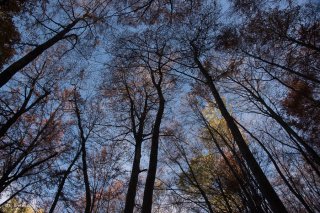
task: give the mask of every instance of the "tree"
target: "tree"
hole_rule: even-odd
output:
[[[160,35],[165,30],[160,28],[157,35],[153,32],[149,30],[140,34],[134,34],[126,38],[120,39],[121,46],[116,55],[117,62],[123,66],[116,66],[116,78],[120,85],[116,84],[116,88],[114,92],[120,93],[121,101],[127,103],[120,108],[126,108],[130,128],[129,132],[133,134],[135,149],[134,160],[129,185],[126,203],[125,211],[132,212],[133,210],[137,184],[140,171],[141,146],[143,141],[150,138],[151,144],[150,159],[142,207],[142,211],[150,212],[152,207],[152,197],[157,167],[157,159],[160,130],[160,126],[164,111],[165,100],[162,87],[169,89],[174,85],[173,80],[165,76],[170,70],[170,60],[165,58],[171,55],[170,48]]]
[[[12,77],[51,47],[61,41],[65,40],[73,42],[71,49],[73,49],[78,42],[79,36],[88,30],[92,33],[91,29],[98,23],[104,20],[110,10],[112,10],[113,2],[107,1],[84,2],[80,3],[81,2],[70,2],[63,4],[60,2],[55,2],[49,6],[60,12],[60,15],[69,21],[66,23],[60,22],[61,17],[56,17],[58,14],[51,14],[51,11],[42,11],[41,15],[44,13],[47,19],[42,20],[38,17],[31,16],[37,20],[45,29],[49,29],[52,36],[48,38],[40,44],[35,44],[33,49],[25,54],[3,70],[0,74],[0,88],[4,86]],[[51,27],[52,23],[56,27]],[[53,19],[49,16],[55,17]],[[37,10],[34,7],[33,10]]]
[[[0,190],[2,211],[29,211],[30,207],[40,206],[46,212],[151,212],[319,212],[320,157],[319,143],[319,92],[320,88],[319,61],[319,4],[313,1],[232,0],[228,1],[142,0],[115,1],[111,0],[29,1],[0,1],[0,66],[2,70],[0,74]]]
[[[202,22],[195,32],[187,37],[181,39],[184,45],[189,45],[189,59],[194,60],[191,66],[196,67],[204,80],[205,83],[212,94],[219,110],[224,118],[236,142],[240,152],[246,162],[258,184],[262,194],[268,201],[273,211],[278,212],[287,212],[283,204],[264,173],[253,155],[245,141],[244,138],[230,113],[226,107],[215,84],[215,78],[223,73],[216,72],[220,70],[213,67],[214,66],[207,66],[204,60],[208,60],[210,60],[205,58],[205,54],[210,52],[211,49],[209,41],[211,34],[214,29],[215,24],[212,13],[210,12],[198,17]],[[207,23],[206,27],[204,27],[203,23]],[[207,61],[209,65],[213,65],[208,61]],[[195,26],[191,27],[195,29]]]
[[[19,199],[13,199],[5,205],[0,208],[0,212],[13,213],[42,213],[43,211],[42,209],[38,209],[36,210],[32,207],[28,205],[25,205],[18,200]]]
[[[111,85],[103,84],[102,86],[104,95],[109,97],[111,107],[115,110],[115,115],[119,114],[117,120],[119,120],[117,126],[119,127],[123,126],[125,132],[121,134],[132,134],[134,149],[134,155],[126,200],[124,212],[133,212],[135,205],[135,199],[138,185],[139,175],[143,170],[140,169],[140,164],[142,152],[142,143],[148,139],[150,134],[152,118],[151,111],[153,111],[154,105],[154,101],[156,101],[156,97],[154,97],[154,90],[151,85],[150,79],[147,77],[149,73],[145,70],[134,66],[134,62],[123,61],[118,59],[119,67],[117,66],[113,68],[115,70],[111,80]]]
[[[300,126],[307,118],[303,118],[297,114],[299,107],[306,106],[303,110],[310,110],[317,115],[319,100],[315,92],[319,85],[318,74],[316,67],[318,63],[319,51],[317,47],[319,42],[317,32],[319,17],[316,15],[317,11],[317,4],[310,3],[284,4],[283,6],[285,7],[270,9],[264,7],[254,9],[254,15],[245,18],[238,30],[228,28],[223,32],[234,40],[232,45],[221,36],[220,39],[220,47],[225,47],[238,53],[252,61],[247,65],[265,73],[264,78],[270,79],[276,85],[287,91],[286,97],[283,101],[283,105],[290,116],[278,116],[273,112],[271,113],[272,108],[268,108],[272,116],[288,133],[294,137],[303,148],[308,155],[318,164],[319,156],[314,140],[313,136],[306,138],[295,131],[294,128],[302,130],[306,135],[309,134],[317,135],[317,120],[310,122],[314,124],[303,128]],[[259,1],[264,5],[267,1]],[[298,104],[296,101],[305,99]],[[266,23],[269,28],[264,28]],[[303,122],[299,125],[299,119]],[[291,116],[295,116],[294,120]]]
[[[187,176],[192,177],[192,171],[197,179],[198,184],[202,186],[208,197],[211,206],[214,207],[216,212],[228,212],[241,211],[241,198],[237,195],[241,190],[236,179],[234,177],[229,171],[224,168],[229,168],[221,159],[219,160],[215,155],[209,154],[210,155],[200,156],[191,160],[190,165],[191,168],[187,172],[186,174],[181,174],[179,182],[180,187],[184,190],[193,194],[197,195],[194,191],[194,186],[188,181]]]
[[[36,191],[38,184],[45,182],[45,175],[50,176],[50,169],[47,165],[52,163],[52,161],[65,151],[65,144],[59,144],[63,137],[64,132],[62,129],[66,130],[66,124],[62,118],[64,114],[62,111],[65,101],[62,91],[58,90],[64,70],[58,65],[52,64],[52,60],[47,59],[43,64],[40,63],[41,59],[37,63],[32,65],[34,66],[22,73],[25,74],[10,89],[1,91],[1,133],[0,144],[2,168],[1,183],[1,193],[8,193],[12,196],[31,190],[33,195]],[[52,58],[55,58],[53,53]]]

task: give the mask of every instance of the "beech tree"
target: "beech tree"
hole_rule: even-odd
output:
[[[104,83],[102,86],[104,95],[109,98],[111,107],[114,111],[114,115],[119,115],[115,119],[119,121],[117,128],[123,128],[123,135],[131,134],[131,137],[125,136],[126,140],[134,145],[134,154],[131,173],[126,198],[125,212],[133,212],[135,205],[135,199],[138,187],[139,174],[144,171],[140,168],[140,164],[142,153],[143,143],[150,138],[151,132],[151,124],[153,119],[152,114],[156,100],[154,96],[155,92],[148,77],[148,72],[142,68],[135,66],[134,61],[126,62],[118,59],[119,66],[116,66],[111,81],[110,79],[111,85]]]
[[[47,212],[145,212],[319,212],[320,159],[319,140],[319,100],[319,36],[319,4],[313,0],[299,1],[247,1],[231,0],[227,1],[145,0],[114,1],[110,0],[26,1],[0,1],[0,68],[0,206],[2,211],[23,211],[28,207]]]
[[[159,28],[158,35],[153,32],[148,30],[140,34],[134,34],[128,38],[128,36],[120,40],[121,47],[118,51],[115,58],[118,65],[115,70],[116,72],[113,82],[116,86],[111,92],[120,95],[122,102],[126,102],[129,125],[129,132],[133,134],[134,141],[135,145],[134,158],[126,202],[125,212],[129,212],[133,211],[139,173],[140,173],[141,146],[143,141],[150,140],[151,146],[149,164],[143,198],[142,211],[150,212],[152,207],[152,199],[157,167],[160,131],[160,125],[164,112],[165,102],[164,93],[174,86],[174,79],[170,78],[166,76],[170,70],[170,61],[167,57],[171,57],[170,47],[164,39],[163,35],[164,29]]]
[[[286,212],[286,210],[283,204],[256,160],[245,141],[244,138],[230,113],[227,109],[215,84],[216,79],[223,74],[213,66],[212,62],[209,61],[211,46],[210,41],[210,37],[214,36],[215,25],[216,25],[214,13],[213,11],[204,11],[203,15],[201,14],[197,17],[194,17],[190,22],[189,28],[192,33],[186,37],[180,39],[182,43],[189,52],[187,61],[188,60],[192,59],[193,63],[190,65],[197,68],[205,83],[212,94],[217,105],[228,126],[241,153],[257,182],[263,195],[268,201],[272,210]],[[195,27],[193,23],[196,22],[196,18],[199,20],[198,28]]]

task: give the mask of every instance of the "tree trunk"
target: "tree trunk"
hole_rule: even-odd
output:
[[[135,153],[130,180],[126,197],[126,200],[124,212],[127,213],[132,213],[134,209],[135,203],[136,192],[140,170],[141,150],[141,148],[142,142],[136,142],[135,149]]]
[[[238,123],[241,128],[242,128],[254,139],[255,139],[266,153],[273,164],[278,173],[288,188],[296,197],[303,205],[307,211],[307,212],[312,213],[312,210],[303,198],[303,196],[297,192],[289,182],[281,170],[273,156],[262,142],[256,137],[247,129],[245,127]],[[290,180],[290,177],[289,178]]]
[[[135,148],[134,155],[135,153],[129,184],[128,189],[126,197],[126,200],[124,212],[127,213],[132,213],[134,210],[136,193],[138,181],[140,171],[141,151],[142,142],[144,141],[144,128],[146,119],[148,112],[148,95],[145,96],[143,111],[140,118],[135,113],[135,103],[130,94],[130,92],[128,87],[126,84],[126,89],[127,93],[130,103],[130,113],[132,132],[134,136],[135,140]],[[135,118],[136,116],[139,121],[138,129],[137,131]]]
[[[204,122],[209,133],[213,141],[219,152],[222,156],[227,165],[234,176],[237,180],[243,193],[247,200],[247,205],[251,212],[259,211],[262,212],[262,210],[260,206],[255,204],[254,200],[247,189],[248,187],[244,182],[241,177],[235,169],[230,162],[228,158],[223,151],[215,137],[213,132],[212,131],[213,129],[210,128],[210,125],[206,119],[200,111],[199,111],[201,118]],[[224,141],[225,145],[228,145],[228,143],[223,136],[218,131],[214,130],[220,137]],[[235,157],[237,158],[237,153],[229,146],[227,146]],[[249,171],[242,169],[241,169],[243,174],[249,173],[247,172]],[[239,163],[241,160],[239,157],[238,159]],[[241,167],[240,162],[239,165]]]
[[[68,25],[61,31],[51,38],[45,42],[38,46],[27,54],[12,64],[0,73],[0,88],[6,84],[15,74],[26,66],[40,55],[46,50],[52,46],[59,41],[63,39],[68,32],[71,31],[74,26],[78,23],[80,19],[75,19],[73,22]]]
[[[275,191],[259,165],[253,155],[245,141],[242,135],[233,118],[228,111],[220,95],[213,82],[212,78],[202,64],[196,55],[194,55],[194,60],[201,72],[205,78],[212,94],[215,100],[222,115],[226,121],[229,128],[233,136],[233,137],[236,142],[243,157],[248,165],[256,180],[260,188],[261,193],[267,200],[273,212],[286,213],[287,211],[285,207]]]
[[[316,166],[320,166],[320,157],[318,153],[302,138],[284,121],[282,117],[277,114],[264,100],[259,94],[256,94],[240,82],[236,82],[241,86],[257,101],[263,105],[268,112],[268,115],[281,125],[281,126],[288,134],[293,140],[298,147],[298,148],[302,155],[305,159],[307,163],[309,163],[314,170],[317,174],[319,176],[320,176],[320,172],[318,168]],[[303,146],[307,152],[306,154],[304,150],[303,150],[301,146]],[[315,162],[318,165],[314,165]],[[309,153],[310,157],[308,155]]]
[[[80,133],[81,150],[82,156],[82,167],[85,189],[86,202],[85,209],[85,213],[90,213],[91,211],[91,197],[90,184],[88,174],[87,161],[86,156],[87,154],[86,149],[86,145],[87,137],[85,137],[85,134],[82,126],[82,122],[80,114],[81,114],[77,104],[77,100],[75,97],[75,114],[76,112],[78,126]]]
[[[49,213],[53,213],[63,189],[65,182],[67,178],[70,173],[73,166],[79,157],[81,153],[81,151],[78,151],[76,155],[71,163],[65,172],[59,184],[54,200],[50,208]]]
[[[33,88],[29,93],[21,107],[18,111],[1,126],[0,131],[0,138],[2,138],[7,132],[10,128],[21,116],[22,115],[28,111],[34,106],[37,104],[47,96],[48,96],[49,93],[47,92],[39,97],[28,107],[27,106],[31,98],[33,92]]]
[[[156,175],[158,156],[159,137],[161,121],[163,116],[165,103],[165,99],[164,98],[159,84],[158,83],[157,92],[158,90],[159,102],[159,106],[154,125],[153,130],[151,145],[150,157],[148,171],[144,192],[142,208],[142,213],[151,213],[152,208],[153,192]]]

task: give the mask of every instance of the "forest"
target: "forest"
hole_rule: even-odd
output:
[[[0,213],[178,213],[320,213],[320,2],[316,0],[67,0],[0,0]]]

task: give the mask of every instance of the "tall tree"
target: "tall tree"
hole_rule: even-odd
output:
[[[206,54],[209,54],[212,49],[210,39],[213,39],[216,23],[217,25],[215,18],[217,17],[213,11],[207,11],[197,17],[192,17],[193,19],[190,24],[195,22],[198,20],[200,24],[189,26],[191,34],[181,39],[185,44],[183,45],[189,45],[189,51],[188,60],[192,59],[194,63],[190,66],[194,66],[199,71],[200,75],[204,80],[204,82],[212,94],[219,110],[224,118],[236,142],[240,152],[246,162],[258,184],[261,192],[268,201],[272,210],[275,212],[288,212],[264,173],[245,141],[243,136],[240,131],[232,116],[226,107],[216,86],[215,78],[222,74],[218,69],[212,66],[210,59]]]
[[[130,178],[126,198],[126,202],[124,212],[134,212],[136,194],[138,189],[138,185],[139,175],[142,171],[140,167],[140,163],[142,154],[142,146],[143,142],[149,139],[151,132],[152,112],[154,107],[154,103],[157,98],[154,94],[155,92],[152,86],[151,80],[147,78],[148,74],[146,70],[137,68],[134,64],[134,61],[123,61],[119,58],[115,58],[116,63],[120,64],[112,68],[114,72],[109,85],[104,82],[102,86],[104,95],[109,98],[110,103],[110,107],[114,112],[115,119],[119,120],[116,126],[120,128],[122,125],[124,128],[124,134],[128,133],[132,134],[134,149],[134,154]],[[132,141],[128,138],[130,142]]]

